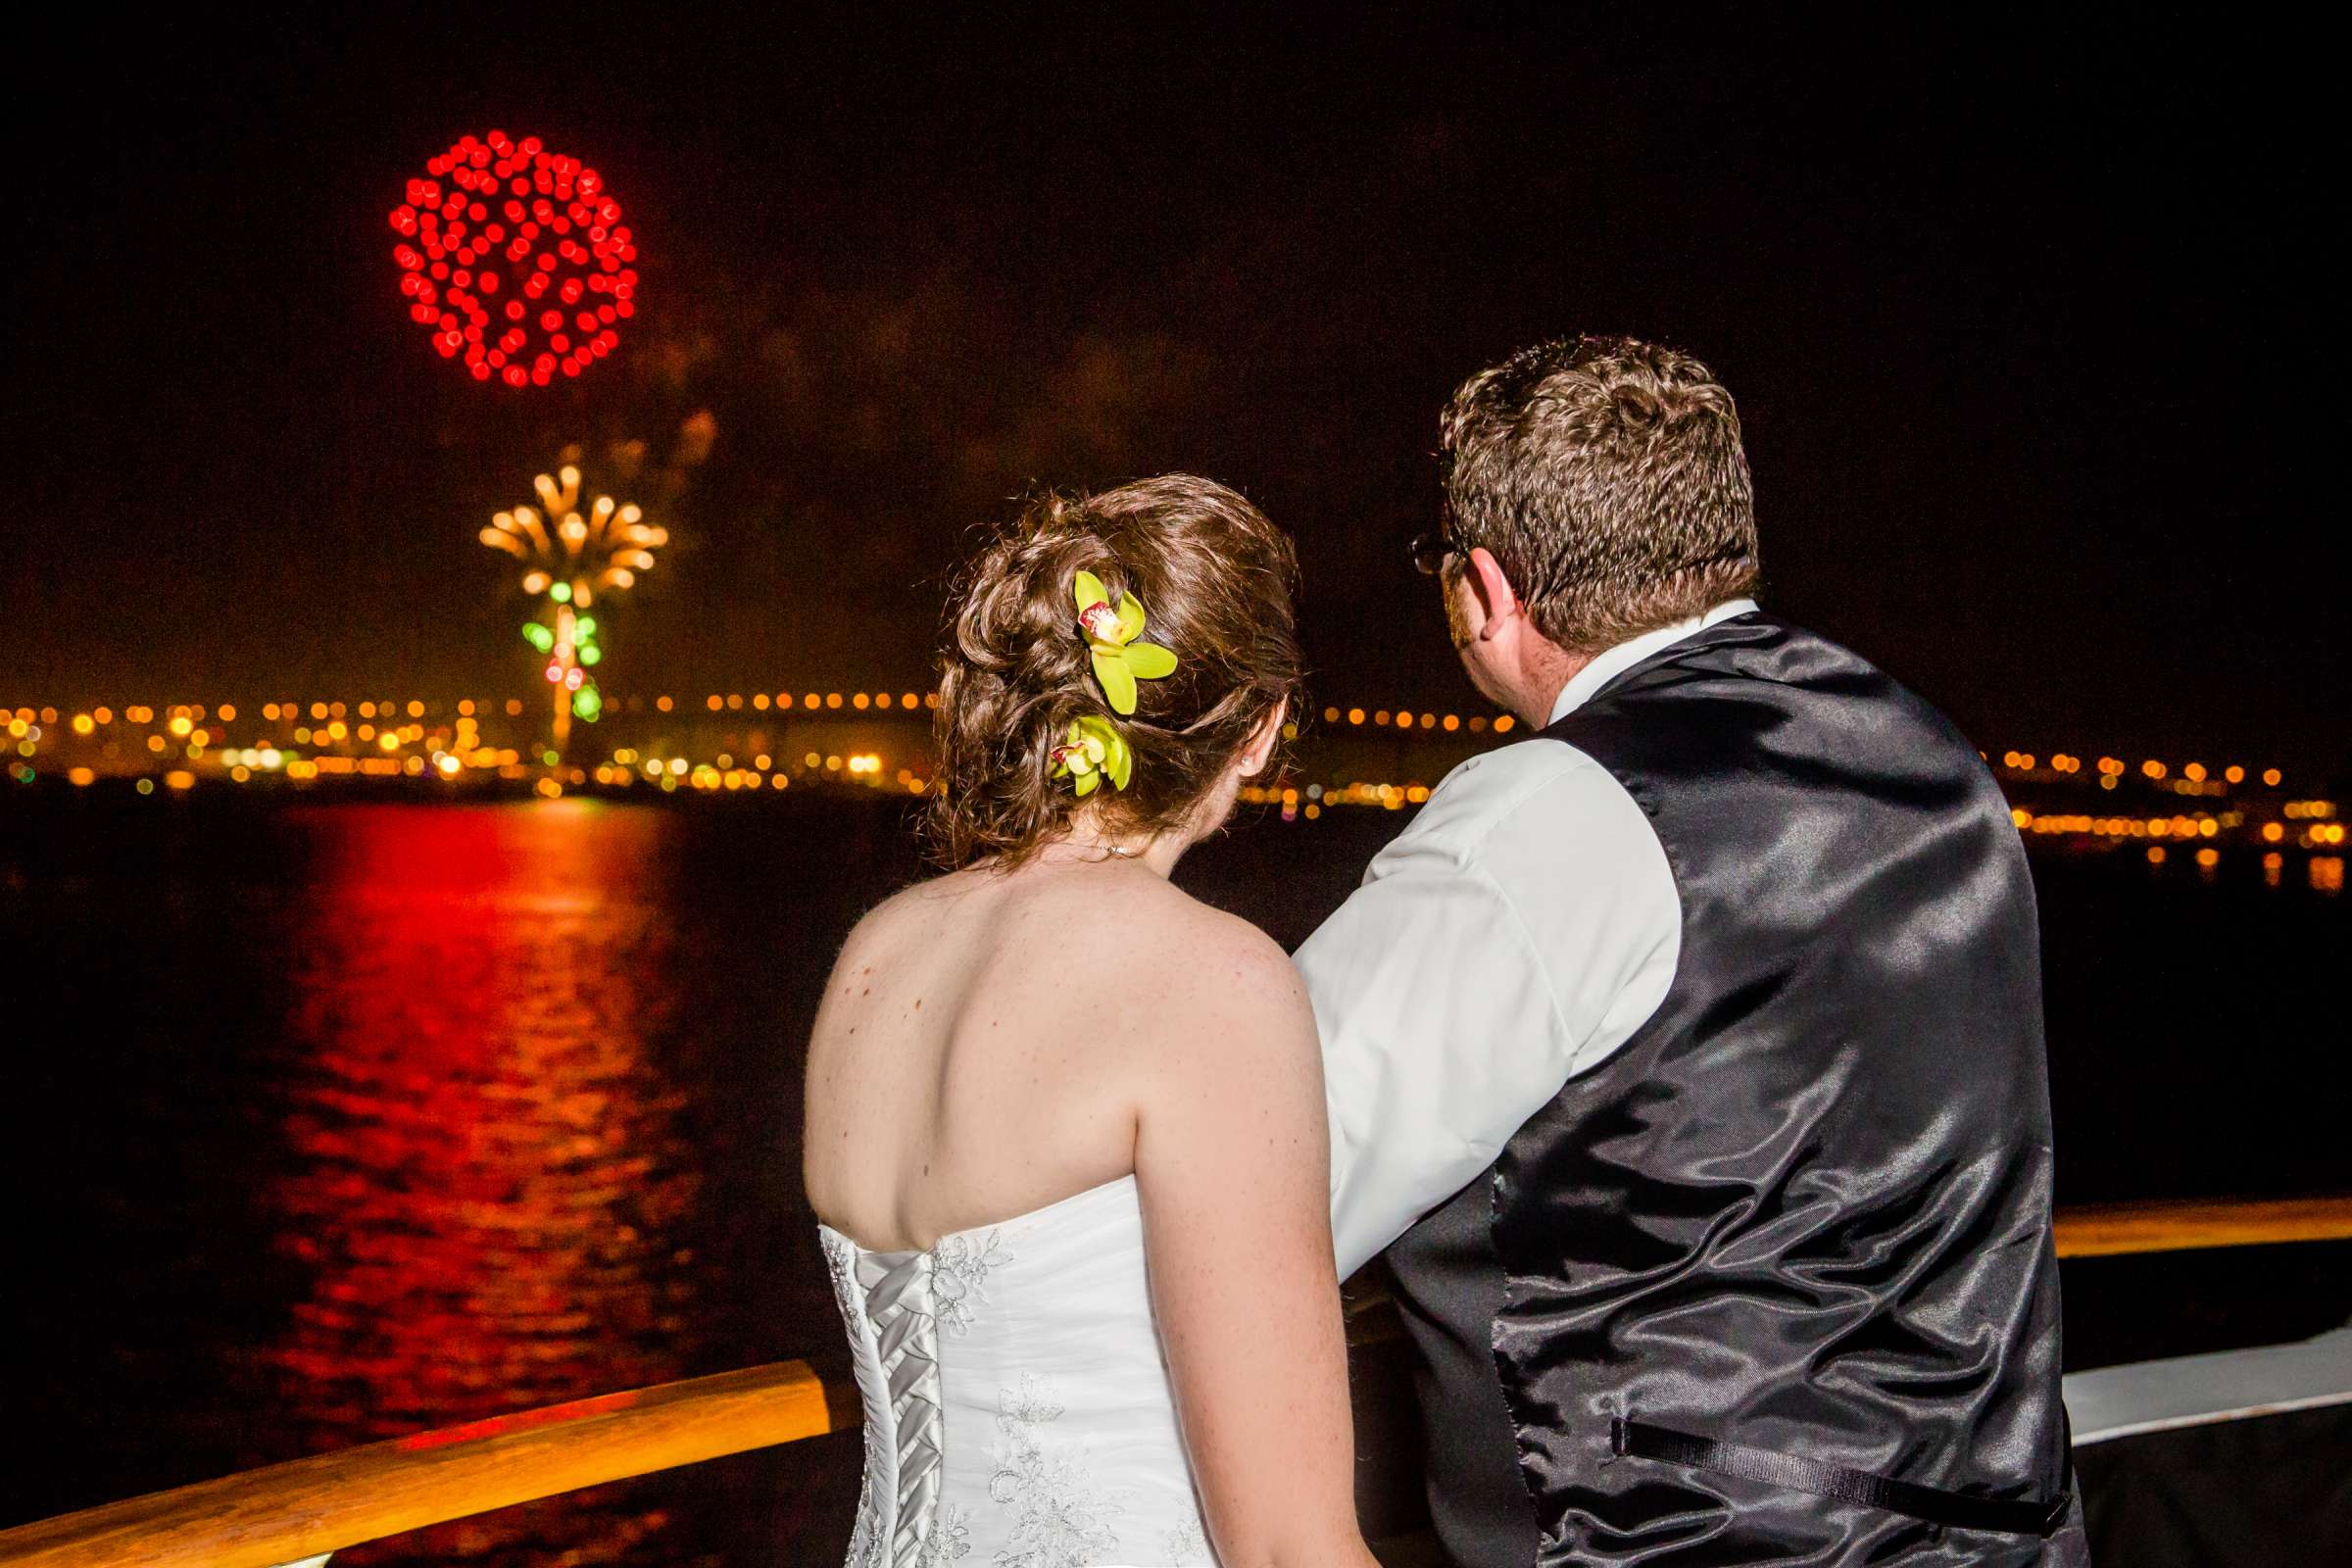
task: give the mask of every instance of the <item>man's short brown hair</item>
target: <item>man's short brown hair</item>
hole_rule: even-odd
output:
[[[1452,540],[1461,551],[1483,546],[1493,554],[1543,635],[1570,652],[1589,655],[1753,591],[1759,576],[1750,480],[1734,401],[1703,364],[1678,352],[1629,338],[1585,337],[1531,346],[1462,383],[1442,418],[1441,450]]]

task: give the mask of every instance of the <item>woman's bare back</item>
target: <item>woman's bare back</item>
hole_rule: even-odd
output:
[[[914,886],[878,907],[854,931],[832,975],[810,1043],[804,1154],[808,1190],[819,1217],[875,1250],[922,1249],[944,1234],[1032,1210],[1134,1172],[1141,1053],[1150,1051],[1218,955],[1241,947],[1278,953],[1260,932],[1192,900],[1147,867],[1095,855],[1043,858],[1008,873],[965,870]],[[1172,964],[1166,956],[1190,953],[1208,963]]]

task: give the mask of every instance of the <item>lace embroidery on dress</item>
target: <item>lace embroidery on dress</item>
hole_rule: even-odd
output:
[[[873,1458],[874,1434],[869,1423],[862,1435],[865,1452],[858,1510],[847,1556],[848,1568],[882,1568],[887,1547],[873,1486],[874,1467]],[[837,1302],[852,1335],[862,1342],[867,1330],[855,1273],[856,1251],[846,1241],[823,1231],[818,1236]]]
[[[819,1231],[819,1242],[837,1303],[853,1334],[860,1333],[862,1310],[855,1281],[856,1250],[843,1239],[828,1231]]]
[[[975,1319],[975,1308],[988,1299],[984,1287],[988,1275],[1013,1258],[1002,1246],[996,1231],[976,1241],[966,1234],[944,1237],[932,1249],[933,1270],[932,1289],[936,1304],[937,1321],[943,1330],[959,1338],[967,1335]]]
[[[872,1490],[870,1476],[861,1486],[857,1517],[848,1550],[847,1561],[851,1568],[884,1568],[886,1544],[877,1508],[872,1499]]]
[[[1097,1492],[1082,1449],[1049,1448],[1040,1432],[1065,1413],[1052,1378],[1024,1371],[1016,1387],[1000,1388],[999,1441],[992,1455],[996,1468],[989,1485],[990,1498],[1014,1510],[1004,1547],[994,1556],[999,1568],[1083,1568],[1100,1562],[1118,1547],[1118,1538],[1107,1522],[1123,1510],[1117,1497]]]
[[[970,1552],[968,1510],[958,1504],[950,1503],[943,1507],[932,1530],[922,1538],[915,1568],[943,1568]]]
[[[1162,1544],[1165,1554],[1176,1564],[1191,1564],[1210,1561],[1209,1551],[1201,1522],[1196,1517],[1186,1517],[1163,1533]]]

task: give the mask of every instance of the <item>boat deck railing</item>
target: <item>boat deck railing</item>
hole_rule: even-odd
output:
[[[582,1399],[289,1461],[0,1531],[0,1565],[17,1568],[320,1568],[334,1550],[596,1485],[856,1428],[863,1418],[855,1388],[844,1378],[796,1360]],[[2055,1226],[2061,1258],[2352,1239],[2352,1196],[2257,1201],[2114,1204],[2063,1210]],[[1394,1312],[1376,1304],[1350,1316],[1350,1343],[1377,1344],[1397,1334]]]

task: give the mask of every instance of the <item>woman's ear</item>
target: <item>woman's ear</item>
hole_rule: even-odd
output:
[[[1252,734],[1242,758],[1241,777],[1254,777],[1264,769],[1287,715],[1287,699],[1276,704],[1261,720]]]

